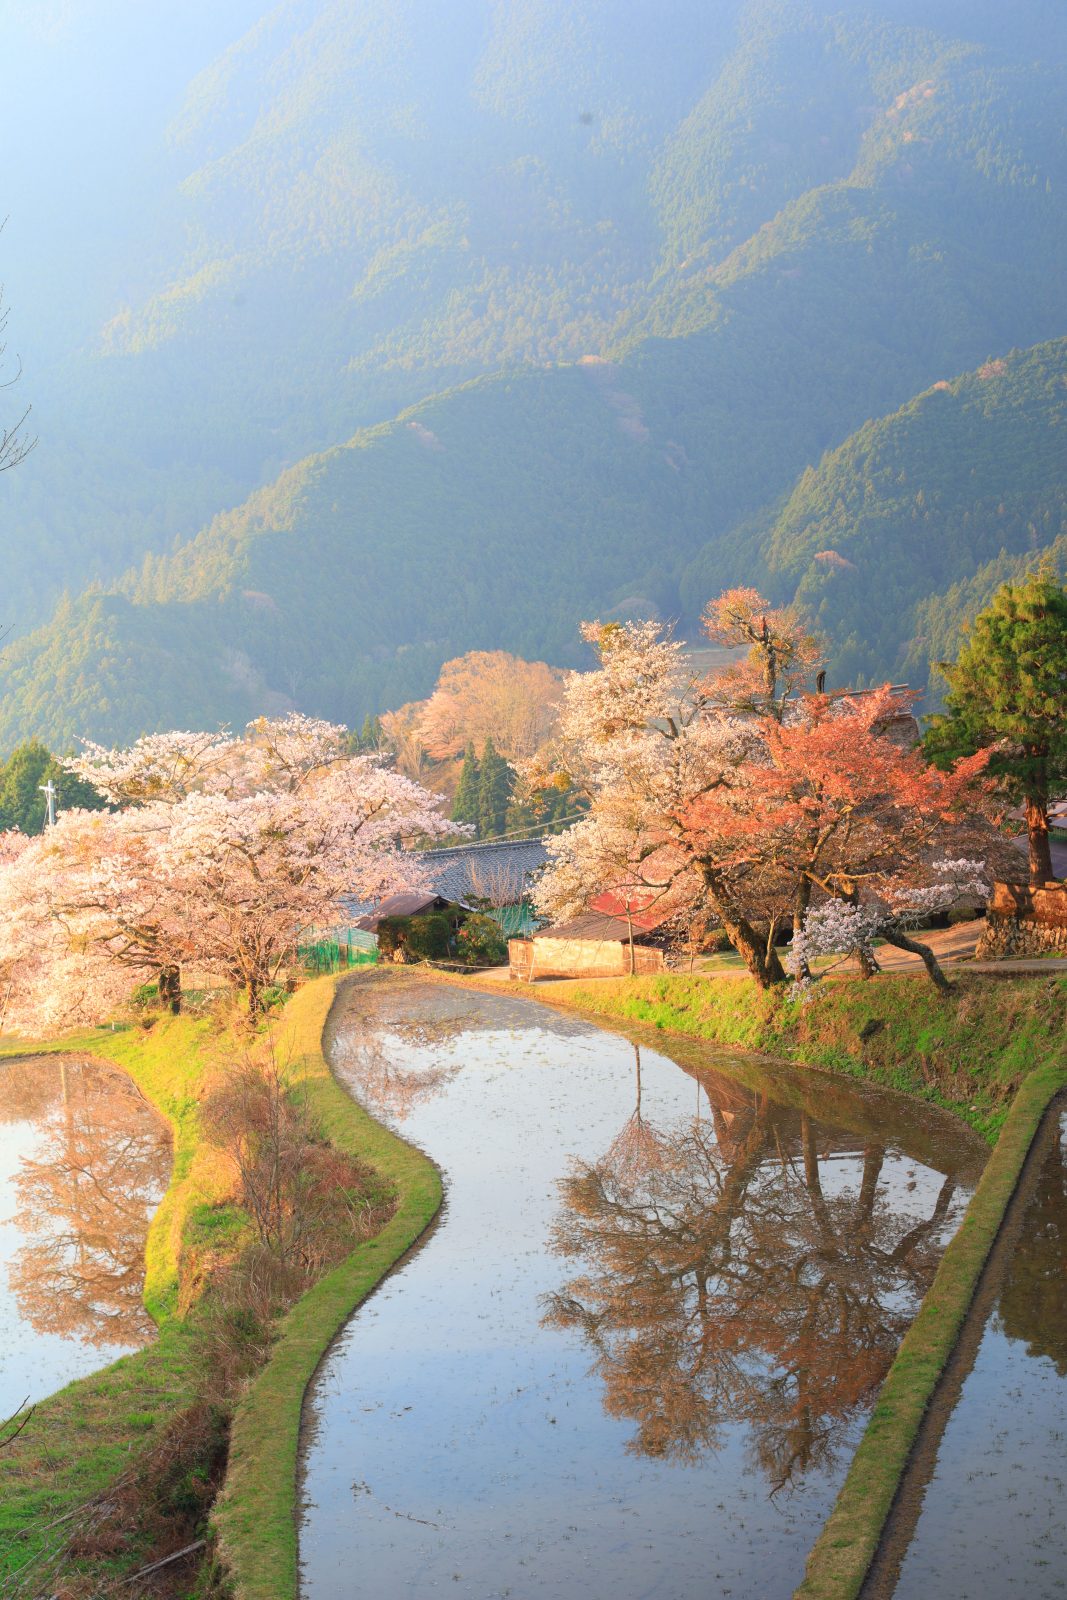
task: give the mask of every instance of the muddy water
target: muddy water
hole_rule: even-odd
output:
[[[1064,1116],[1047,1153],[971,1369],[941,1439],[932,1478],[926,1487],[918,1522],[894,1591],[899,1600],[1047,1600],[1067,1595],[1067,1245],[1067,1120]]]
[[[300,1555],[308,1600],[450,1595],[545,1600],[788,1596],[843,1477],[879,1384],[964,1208],[984,1153],[970,1135],[933,1112],[808,1076],[693,1050],[636,1042],[510,996],[484,996],[393,978],[349,984],[330,1046],[335,1067],[357,1098],[436,1158],[446,1174],[446,1212],[427,1242],[359,1311],[325,1361],[308,1402]]]
[[[53,1056],[0,1061],[0,1419],[9,1415],[26,1399],[37,1400],[144,1343],[154,1331],[141,1302],[146,1228],[167,1186],[171,1157],[170,1134],[127,1077],[95,1063]]]

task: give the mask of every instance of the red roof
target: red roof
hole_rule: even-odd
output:
[[[623,896],[614,891],[606,890],[590,901],[589,909],[614,918],[627,919],[627,907],[629,907],[629,920],[635,927],[645,931],[651,931],[659,927],[675,914],[673,910],[653,903],[655,898],[652,891],[638,891],[628,896]]]

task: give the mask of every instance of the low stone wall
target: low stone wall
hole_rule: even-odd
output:
[[[996,883],[988,906],[986,926],[976,949],[976,956],[981,959],[994,959],[1015,956],[1039,956],[1067,952],[1067,883],[1055,882],[1034,888],[1018,883]]]

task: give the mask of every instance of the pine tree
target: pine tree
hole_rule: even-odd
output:
[[[452,820],[470,824],[477,824],[479,820],[479,798],[481,769],[472,743],[468,743],[465,754],[458,787],[451,812]]]
[[[367,751],[377,751],[382,747],[383,729],[379,716],[368,713],[364,721],[359,737],[359,749]]]
[[[478,792],[478,833],[481,838],[497,837],[505,832],[507,812],[514,782],[514,774],[509,764],[496,751],[491,738],[487,738],[481,759]]]
[[[1049,563],[1020,583],[1006,583],[997,591],[989,607],[977,617],[955,664],[938,663],[950,686],[945,714],[934,719],[924,741],[929,755],[939,766],[986,746],[996,746],[989,769],[1025,807],[1029,845],[1029,874],[1032,887],[1054,879],[1048,835],[1048,807],[1067,785],[1067,593],[1056,581]]]

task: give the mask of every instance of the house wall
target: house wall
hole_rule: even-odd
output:
[[[547,977],[619,976],[630,973],[630,949],[625,941],[565,939],[537,936],[531,939],[513,939],[509,941],[509,963],[512,977],[526,981]],[[664,970],[663,952],[657,947],[634,944],[634,966],[637,973],[646,974]]]

